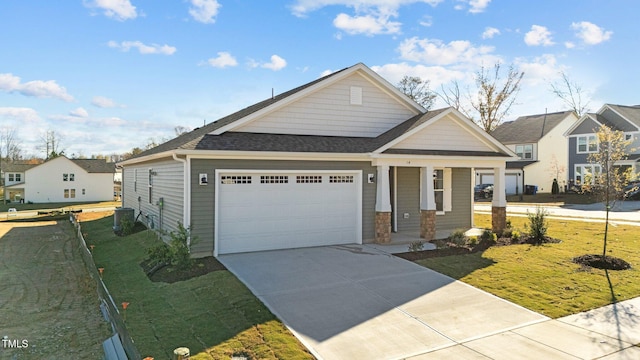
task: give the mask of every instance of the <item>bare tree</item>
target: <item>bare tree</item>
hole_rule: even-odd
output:
[[[187,127],[179,125],[174,127],[174,130],[176,137],[182,135],[191,131],[191,129]]]
[[[571,81],[568,75],[563,71],[560,72],[561,78],[559,81],[550,83],[551,92],[559,98],[574,111],[575,111],[579,118],[588,110],[588,106],[590,102],[581,85],[575,81]]]
[[[596,133],[598,144],[598,151],[589,154],[588,159],[591,163],[600,167],[600,171],[585,177],[585,181],[587,188],[597,195],[603,200],[606,207],[605,226],[602,258],[606,258],[607,242],[607,237],[609,221],[609,212],[611,208],[621,196],[624,187],[633,176],[633,171],[631,167],[622,167],[615,163],[627,158],[628,154],[636,150],[629,148],[633,140],[625,140],[624,132],[615,130],[603,125],[599,129]]]
[[[478,113],[479,119],[476,120],[482,128],[489,133],[495,129],[509,112],[511,107],[514,103],[520,88],[520,83],[525,73],[515,69],[513,65],[510,65],[504,80],[501,75],[501,64],[497,63],[493,66],[493,70],[482,67],[475,75],[475,81],[477,89],[475,96],[470,96],[471,107]]]
[[[0,174],[3,174],[2,168],[3,164],[7,164],[13,161],[12,154],[16,154],[17,150],[19,155],[19,148],[17,143],[16,132],[15,128],[9,127],[5,127],[0,130]],[[3,192],[2,199],[3,203],[6,203],[6,185],[3,177],[2,182],[2,188]]]
[[[456,109],[457,110],[461,111],[467,115],[462,107],[462,96],[459,84],[457,80],[454,80],[452,84],[449,88],[445,88],[443,84],[441,87],[441,92],[437,94],[447,105]]]
[[[53,130],[47,130],[40,138],[44,144],[39,148],[45,151],[45,159],[48,160],[59,156],[64,154],[64,150],[61,150],[61,145],[63,136]]]
[[[437,96],[438,95],[429,89],[430,80],[422,80],[420,77],[404,76],[396,86],[403,93],[426,109],[429,110],[433,105]]]
[[[555,154],[553,154],[550,161],[548,170],[552,177],[557,180],[560,181],[562,176],[566,171],[566,166],[563,165],[557,158]]]

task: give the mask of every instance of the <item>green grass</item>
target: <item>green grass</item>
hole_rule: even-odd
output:
[[[603,241],[604,224],[549,219],[549,235],[562,241],[562,243],[538,246],[524,245],[515,245],[491,248],[484,252],[467,255],[428,259],[417,261],[422,265],[455,278],[532,310],[554,318],[592,309],[612,303],[640,296],[640,227],[626,226],[609,226],[608,255],[622,258],[632,265],[633,269],[622,271],[608,271],[593,269],[584,269],[570,261],[573,257],[585,254],[601,254]],[[490,227],[490,215],[476,214],[476,227]],[[524,232],[527,218],[515,217],[510,219],[514,227]]]
[[[157,359],[173,357],[173,349],[184,345],[189,348],[193,359],[212,359],[229,358],[235,353],[244,353],[256,359],[314,359],[286,328],[234,275],[227,271],[219,271],[185,281],[170,284],[150,282],[138,264],[146,257],[146,249],[159,241],[152,232],[146,231],[124,237],[116,237],[111,230],[112,218],[108,217],[100,220],[83,222],[82,227],[88,244],[94,244],[94,260],[97,266],[104,268],[103,279],[116,303],[130,302],[126,312],[127,328],[142,356],[152,356]]]

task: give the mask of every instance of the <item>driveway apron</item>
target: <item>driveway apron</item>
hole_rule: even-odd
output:
[[[231,271],[277,316],[281,319],[314,355],[320,359],[398,359],[416,356],[547,320],[548,318],[446,276],[365,245],[347,245],[223,255],[218,259]]]

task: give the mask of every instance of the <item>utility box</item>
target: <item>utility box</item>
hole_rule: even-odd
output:
[[[114,214],[114,224],[113,228],[114,232],[120,232],[122,229],[121,224],[123,219],[125,218],[131,222],[132,225],[134,221],[134,209],[132,208],[116,208]]]

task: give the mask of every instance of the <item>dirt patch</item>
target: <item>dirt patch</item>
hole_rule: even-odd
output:
[[[194,265],[189,269],[180,269],[174,266],[163,266],[148,276],[151,281],[158,282],[172,283],[186,280],[216,271],[227,270],[226,267],[213,257],[202,258],[194,259]],[[140,265],[147,274],[152,270],[153,266],[149,260],[145,260]]]
[[[580,256],[576,257],[571,261],[580,265],[594,268],[610,270],[626,270],[631,268],[630,264],[624,260],[616,257],[608,256],[603,257],[602,255],[590,254]]]
[[[17,346],[0,348],[0,357],[15,359],[64,359],[68,358],[97,359],[103,357],[102,342],[111,335],[110,328],[101,315],[95,284],[86,271],[75,242],[73,229],[67,221],[22,223],[0,223],[0,273],[2,281],[0,288],[0,308],[2,327],[0,336],[5,336]]]
[[[104,218],[104,217],[113,216],[114,212],[115,211],[103,211],[99,212],[81,212],[76,214],[77,218],[82,222],[83,221],[91,221]]]

